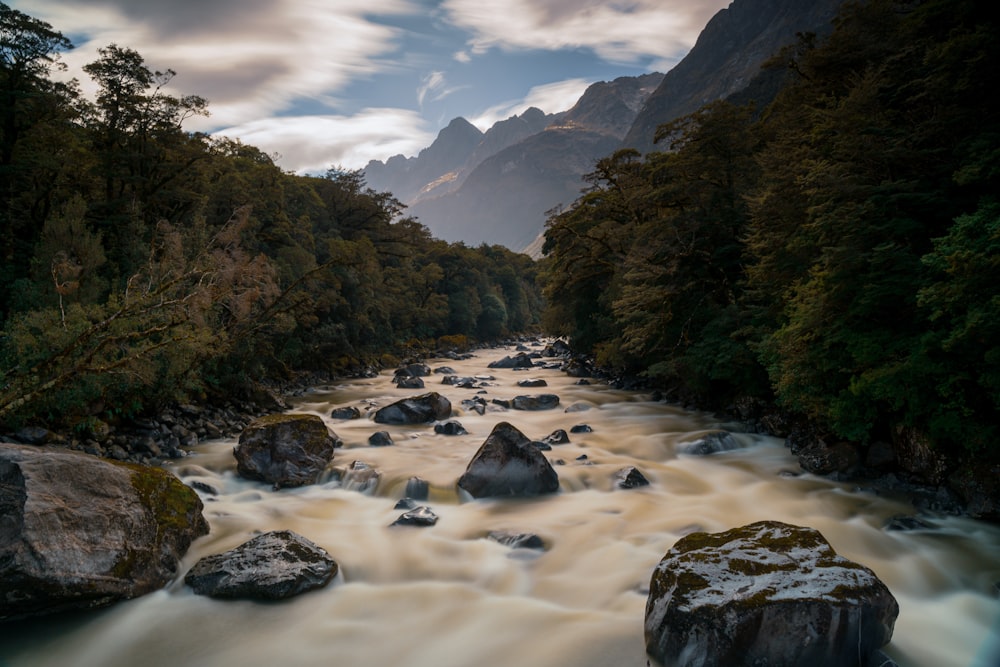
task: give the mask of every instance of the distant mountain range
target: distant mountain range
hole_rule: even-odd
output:
[[[763,63],[803,32],[825,33],[843,0],[736,0],[709,20],[690,53],[666,74],[655,73],[591,84],[571,110],[551,115],[535,108],[497,123],[484,133],[463,118],[457,118],[441,131],[433,143],[414,157],[394,156],[385,162],[371,161],[363,170],[368,185],[379,191],[390,191],[438,238],[473,245],[498,244],[537,256],[548,210],[574,202],[585,185],[581,177],[592,170],[595,162],[621,148],[632,147],[644,153],[655,149],[653,138],[656,128],[715,100],[733,97],[743,103],[755,98],[763,105],[775,91],[774,85],[752,85]]]

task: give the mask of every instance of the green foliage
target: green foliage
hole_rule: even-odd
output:
[[[990,83],[1000,63],[1000,31],[988,6],[971,0],[938,0],[918,3],[876,0],[845,4],[828,39],[805,36],[772,64],[787,67],[786,87],[754,121],[748,110],[717,103],[658,129],[657,139],[667,150],[641,158],[627,150],[599,162],[588,191],[568,209],[551,215],[546,235],[545,288],[550,301],[545,323],[624,372],[645,373],[682,395],[695,395],[705,405],[723,405],[743,393],[769,398],[842,437],[860,441],[889,437],[898,425],[918,430],[947,452],[994,450],[1000,406],[997,190],[1000,114]]]
[[[0,425],[37,421],[88,424],[96,414],[136,414],[168,403],[235,391],[256,379],[307,370],[350,372],[407,353],[410,341],[434,341],[465,349],[478,338],[491,338],[537,328],[541,302],[533,260],[498,247],[471,248],[435,240],[420,222],[403,216],[403,206],[390,194],[368,189],[360,172],[333,167],[322,178],[286,174],[263,151],[235,140],[188,133],[182,126],[190,116],[207,114],[207,102],[196,96],[171,96],[163,89],[176,73],[151,71],[138,52],[112,43],[84,68],[97,88],[94,102],[84,100],[73,85],[54,83],[47,77],[69,42],[50,26],[0,4]]]

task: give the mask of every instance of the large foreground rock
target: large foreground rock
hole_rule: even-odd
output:
[[[113,462],[57,448],[0,444],[0,620],[13,619],[73,609],[103,606],[119,600],[133,598],[162,588],[177,574],[178,562],[194,539],[210,530],[202,514],[202,503],[195,492],[163,469]]]
[[[324,550],[307,539],[291,531],[283,530],[262,534],[227,552],[206,557],[198,561],[185,577],[185,581],[196,593],[218,598],[239,598],[273,600],[283,599],[325,586],[336,576],[339,566]]]
[[[559,488],[558,475],[545,457],[524,434],[508,423],[502,422],[496,426],[470,462],[465,472],[456,484],[475,498],[503,496],[534,496],[556,492]]]
[[[379,409],[375,414],[374,421],[378,423],[402,425],[428,423],[449,418],[452,410],[451,403],[447,398],[436,392],[430,392],[413,397],[401,400]]]
[[[818,531],[777,522],[760,522],[716,534],[694,533],[679,540],[653,572],[645,617],[646,651],[666,666],[697,666],[808,665],[812,667],[870,666],[880,647],[890,641],[898,609],[896,599],[870,569],[838,556]]]
[[[331,434],[322,419],[315,415],[293,414],[274,414],[254,420],[241,434],[238,445],[234,451],[238,474],[245,478],[273,483],[277,487],[299,486],[314,483],[333,458],[335,449],[341,441]]]

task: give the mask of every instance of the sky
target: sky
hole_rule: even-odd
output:
[[[730,0],[4,0],[9,6],[47,22],[73,42],[75,48],[61,55],[68,76],[77,78],[85,92],[93,92],[82,66],[98,59],[98,49],[112,44],[137,50],[151,70],[173,69],[177,73],[167,86],[173,95],[200,95],[208,100],[210,117],[187,120],[185,129],[238,138],[271,154],[285,171],[318,174],[331,167],[361,168],[371,159],[416,155],[455,117],[462,116],[483,130],[534,105],[549,114],[569,109],[590,83],[655,71],[666,72],[689,51],[706,22]]]

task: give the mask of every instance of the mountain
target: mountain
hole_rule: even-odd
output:
[[[399,155],[391,157],[386,163],[371,160],[364,170],[367,183],[376,190],[392,192],[400,201],[406,202],[412,200],[429,184],[448,174],[460,169],[483,139],[483,132],[463,118],[459,117],[452,120],[449,125],[440,131],[434,142],[415,157],[409,158]]]
[[[457,188],[434,197],[424,197],[411,201],[409,212],[429,227],[435,236],[450,241],[463,241],[469,244],[500,244],[520,251],[532,243],[544,226],[546,212],[554,207],[574,201],[584,186],[580,176],[591,171],[596,160],[615,151],[645,101],[662,79],[663,74],[656,73],[635,77],[622,77],[613,81],[592,84],[570,110],[548,118],[549,126],[489,156],[469,171]]]
[[[735,0],[729,7],[721,10],[709,21],[688,55],[666,74],[657,90],[650,96],[627,134],[623,143],[644,153],[654,149],[653,137],[657,126],[695,111],[708,102],[726,98],[745,89],[757,75],[762,64],[786,45],[794,43],[798,32],[827,33],[843,0]]]
[[[384,163],[373,160],[363,172],[370,187],[391,192],[438,238],[470,244],[500,244],[519,251],[530,247],[535,254],[548,210],[575,202],[585,184],[580,177],[592,171],[595,161],[627,146],[645,152],[655,149],[652,141],[656,128],[719,98],[766,104],[781,82],[758,76],[761,65],[786,45],[794,43],[798,32],[826,33],[842,0],[735,0],[708,22],[690,53],[665,75],[656,73],[591,84],[571,110],[550,116],[535,108],[497,123],[484,134],[460,117],[441,132],[433,144],[414,158],[395,156]]]

